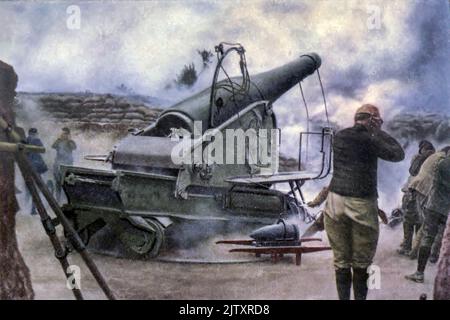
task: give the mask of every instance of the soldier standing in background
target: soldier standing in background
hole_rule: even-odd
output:
[[[416,210],[423,221],[424,221],[426,212],[424,210],[428,195],[430,194],[434,179],[437,165],[445,156],[446,152],[445,150],[441,150],[436,152],[427,158],[422,165],[418,173],[411,181],[408,187],[411,192],[413,200],[415,203]],[[422,233],[422,229],[420,228],[417,234],[409,256],[413,259],[417,259],[418,249],[421,241]],[[438,248],[440,245],[439,236],[433,251],[433,256],[437,255]]]
[[[416,205],[415,193],[407,187],[402,190],[406,193],[403,198],[402,208],[404,212],[404,220],[403,225],[404,237],[401,246],[397,251],[400,255],[404,255],[409,256],[412,249],[413,238],[414,234],[418,232],[423,221],[423,218]],[[422,165],[428,157],[434,153],[435,149],[432,143],[426,140],[424,140],[419,143],[419,153],[413,157],[409,170],[410,176],[408,180],[410,182],[419,172]]]
[[[406,279],[417,282],[422,283],[424,282],[424,272],[431,252],[431,248],[441,226],[445,226],[450,210],[450,146],[445,153],[445,158],[441,159],[436,167],[436,173],[433,180],[431,191],[428,196],[427,201],[424,208],[425,212],[425,218],[422,230],[423,234],[420,245],[418,259],[417,271],[411,275],[407,275]]]
[[[432,143],[426,140],[423,140],[419,142],[419,150],[418,154],[414,156],[411,162],[411,165],[409,169],[409,172],[411,176],[416,176],[419,172],[422,165],[428,157],[432,155],[436,151],[435,148]]]
[[[56,187],[56,197],[58,201],[60,201],[62,181],[61,180],[61,176],[60,165],[73,165],[73,152],[77,147],[75,142],[71,139],[70,132],[69,128],[64,127],[60,136],[52,145],[52,148],[56,150],[56,156],[53,168]]]
[[[0,152],[0,299],[34,299],[34,294],[30,277],[30,272],[23,259],[18,247],[15,229],[15,215],[19,208],[15,194],[15,176],[14,155],[11,153],[6,153]],[[17,75],[12,67],[4,62],[0,61],[0,115],[10,128],[15,128],[15,117],[12,108],[13,103],[18,80]],[[0,141],[6,142],[10,140],[10,134],[8,130],[0,129]]]
[[[334,256],[336,283],[339,299],[349,301],[352,284],[355,300],[362,300],[366,299],[368,289],[367,284],[368,276],[367,269],[371,264],[376,251],[379,233],[378,211],[377,172],[378,158],[393,162],[398,162],[404,159],[404,151],[396,140],[381,129],[383,121],[377,107],[366,103],[355,112],[355,126],[339,131],[335,136],[333,146],[333,173],[326,204],[324,219],[325,228]]]
[[[48,171],[48,168],[42,157],[40,153],[28,153],[27,156],[33,169],[40,175],[41,175]],[[43,144],[38,135],[38,130],[35,128],[30,128],[28,134],[26,141],[27,144],[43,147]],[[32,202],[31,216],[37,214],[34,202]],[[30,199],[31,195],[27,189],[27,198]]]

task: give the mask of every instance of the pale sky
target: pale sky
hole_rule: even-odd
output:
[[[75,91],[114,92],[115,87],[123,83],[138,93],[176,100],[189,95],[211,84],[211,72],[205,72],[195,87],[189,91],[176,92],[164,90],[165,85],[174,79],[184,65],[193,62],[200,68],[201,62],[195,50],[205,48],[214,51],[214,46],[222,41],[239,42],[245,47],[250,74],[267,70],[292,60],[302,54],[314,51],[322,57],[321,71],[333,120],[345,123],[352,117],[345,117],[363,102],[376,103],[386,113],[395,113],[404,110],[430,109],[436,111],[448,110],[449,72],[448,33],[449,29],[449,9],[447,0],[419,1],[400,0],[392,1],[328,0],[310,1],[255,1],[196,1],[134,1],[4,2],[0,3],[0,18],[2,25],[0,36],[0,59],[13,65],[19,75],[19,91]],[[298,117],[292,116],[292,108],[299,108],[300,103],[297,88],[279,102],[278,112],[287,127],[297,131]],[[311,75],[304,83],[313,114],[321,115],[323,111],[317,79]],[[70,16],[66,8],[74,4],[80,8],[80,28],[72,30],[66,25]]]

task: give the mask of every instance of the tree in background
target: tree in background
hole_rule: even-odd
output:
[[[207,68],[212,62],[211,59],[213,56],[213,54],[209,51],[205,49],[201,50],[197,50],[198,53],[201,57],[203,64],[203,69]]]
[[[197,81],[201,73],[206,69],[207,69],[212,62],[211,57],[212,59],[213,55],[210,51],[205,49],[201,50],[197,50],[197,52],[200,56],[202,61],[202,68],[200,72],[197,72],[194,63],[189,64],[184,66],[181,72],[174,81],[177,87],[185,87],[189,88],[193,86]],[[171,84],[166,85],[166,89],[171,89]]]
[[[15,183],[14,160],[13,154],[0,152],[0,299],[34,299],[34,293],[32,288],[29,270],[24,261],[18,247],[15,229],[15,216],[19,208],[15,194]],[[14,114],[12,109],[18,78],[12,67],[1,61],[0,62],[0,116],[4,118],[11,126],[15,126],[15,121]],[[4,130],[0,130],[0,141],[8,141],[8,134]]]
[[[177,86],[182,87],[184,86],[189,88],[193,86],[197,80],[198,79],[198,75],[194,64],[192,63],[188,65],[185,65],[181,72],[177,77],[175,81],[177,85]]]

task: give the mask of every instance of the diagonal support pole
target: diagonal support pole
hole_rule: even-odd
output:
[[[67,259],[67,254],[66,250],[61,243],[56,233],[56,230],[51,218],[48,214],[40,198],[35,184],[23,165],[22,160],[16,159],[20,170],[24,179],[26,185],[32,197],[32,201],[33,201],[40,216],[41,221],[44,228],[52,244],[55,251],[55,256],[60,263],[64,273],[68,281],[72,275],[68,270],[70,265]],[[84,300],[80,289],[74,286],[72,289],[73,294],[77,300]]]
[[[87,251],[83,242],[71,224],[65,216],[56,200],[50,192],[40,176],[33,170],[26,156],[23,151],[18,151],[16,155],[17,160],[20,165],[23,175],[31,178],[50,206],[63,227],[69,240],[75,249],[80,255],[102,290],[108,299],[115,300],[115,296],[107,284],[104,278],[98,269],[95,263]]]
[[[115,296],[111,290],[89,254],[83,242],[71,224],[65,216],[56,200],[50,192],[40,176],[35,172],[30,164],[25,152],[36,152],[41,153],[45,152],[45,148],[23,144],[21,137],[14,129],[4,118],[0,116],[0,128],[6,132],[13,143],[0,141],[0,149],[1,151],[14,153],[17,161],[21,169],[23,177],[29,181],[27,184],[31,193],[36,199],[36,203],[41,204],[41,212],[45,214],[42,216],[45,230],[47,231],[54,227],[53,222],[46,219],[47,214],[38,193],[38,189],[45,198],[63,227],[71,244],[80,255],[97,282],[108,299],[115,300]],[[52,242],[52,244],[56,245],[55,250],[58,256],[63,254],[62,245]],[[74,291],[74,295],[78,298],[81,298],[81,292]],[[67,265],[68,268],[68,262],[62,262],[63,269]],[[56,241],[51,236],[50,241]],[[67,277],[67,268],[64,271]]]

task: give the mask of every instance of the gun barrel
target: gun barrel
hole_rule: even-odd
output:
[[[319,55],[315,53],[310,53],[301,56],[297,59],[291,62],[266,72],[255,75],[252,80],[261,92],[264,98],[273,102],[289,90],[298,83],[316,71],[321,66],[321,59]]]
[[[212,127],[218,126],[240,111],[246,106],[256,101],[266,100],[272,103],[294,86],[308,76],[314,73],[321,66],[321,58],[315,53],[311,53],[302,56],[291,62],[276,68],[250,77],[251,82],[249,90],[244,94],[235,95],[233,91],[220,88],[227,80],[219,81],[215,87],[219,87],[216,97],[216,101],[220,100],[224,105],[219,107],[214,105],[211,109],[210,102],[210,97],[212,88],[210,87],[182,101],[165,110],[160,116],[155,124],[143,130],[140,134],[145,135],[167,136],[170,132],[170,128],[184,128],[193,132],[193,121],[202,121],[202,126],[203,132]],[[234,83],[242,83],[242,77],[234,77],[230,79]],[[220,110],[222,114],[216,115],[215,110]],[[210,120],[213,112],[213,124]]]

